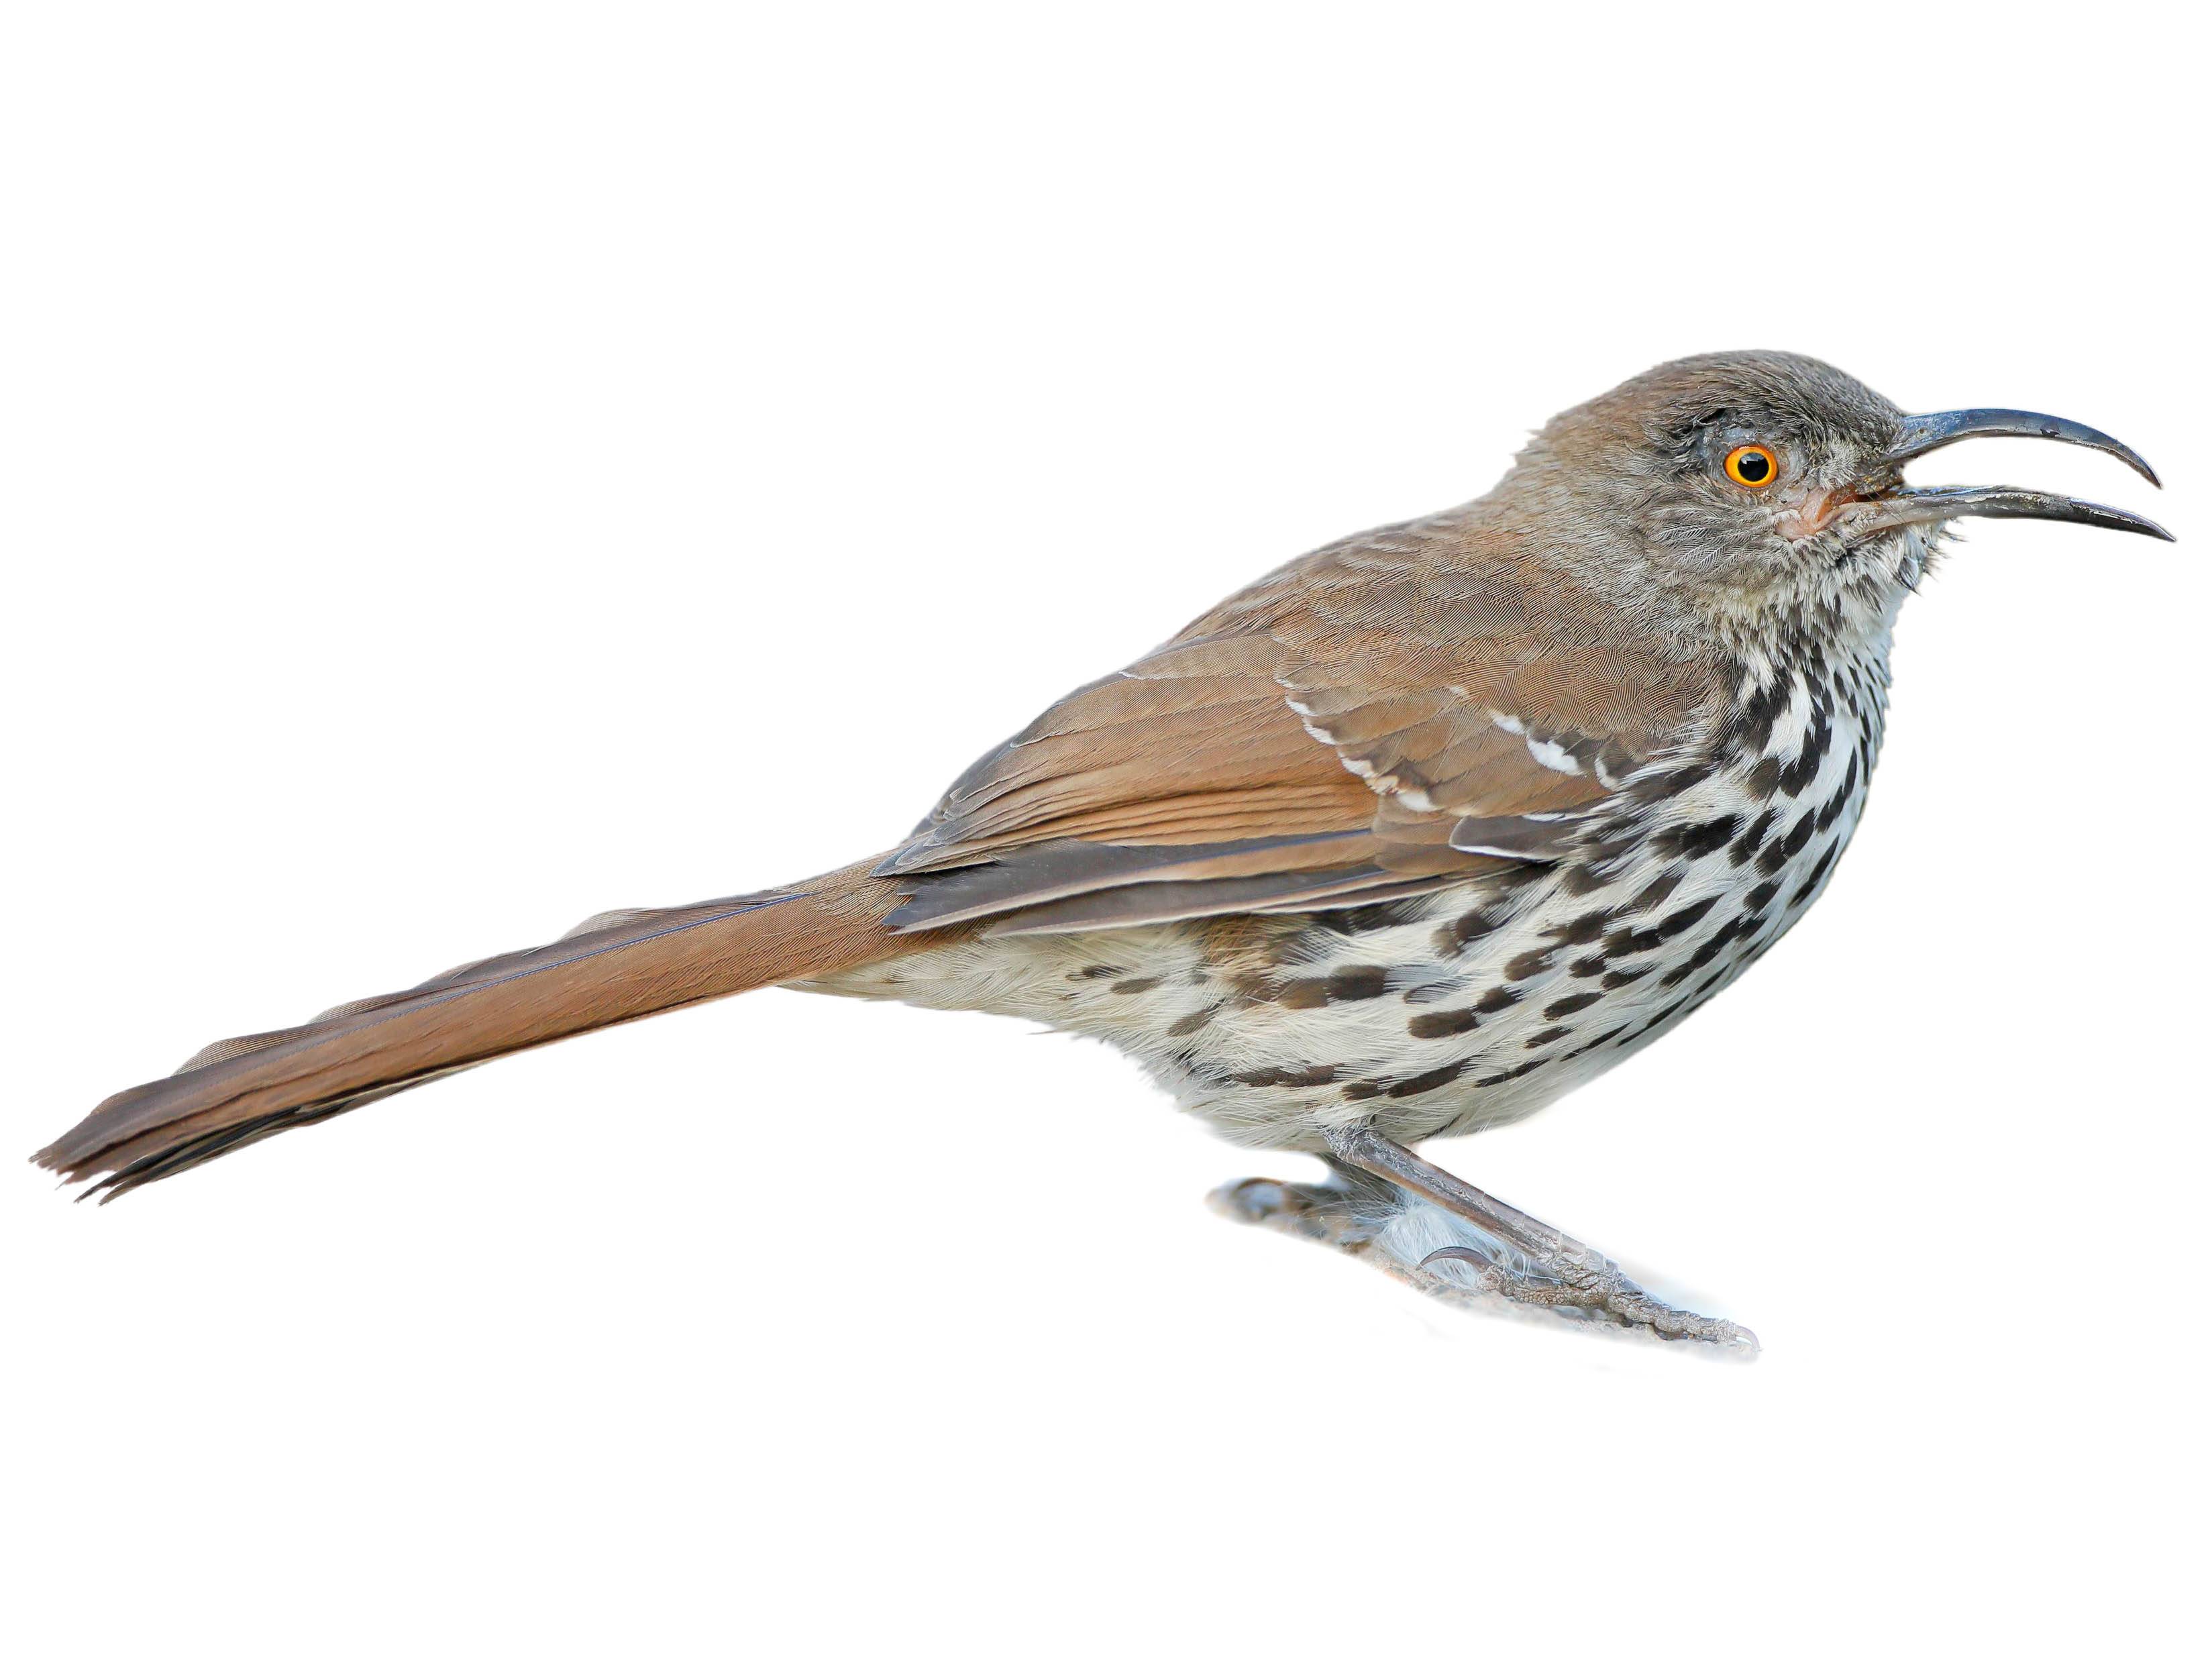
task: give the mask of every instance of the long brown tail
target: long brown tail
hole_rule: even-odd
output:
[[[272,1134],[333,1115],[484,1060],[596,1029],[787,980],[825,975],[920,947],[926,942],[887,931],[881,919],[902,902],[896,884],[871,877],[865,863],[788,888],[670,909],[614,912],[594,917],[551,945],[465,965],[410,990],[346,1005],[299,1027],[218,1042],[192,1057],[176,1074],[114,1094],[35,1158],[74,1182],[105,1175],[91,1189],[106,1200]]]

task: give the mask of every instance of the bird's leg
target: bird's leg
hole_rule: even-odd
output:
[[[1255,1180],[1238,1183],[1215,1195],[1218,1207],[1238,1218],[1268,1224],[1367,1257],[1422,1288],[1447,1292],[1459,1289],[1437,1264],[1463,1263],[1482,1291],[1510,1301],[1646,1331],[1662,1339],[1700,1341],[1755,1352],[1756,1338],[1737,1325],[1674,1309],[1643,1290],[1602,1255],[1419,1158],[1368,1124],[1328,1132],[1331,1180],[1310,1186]]]

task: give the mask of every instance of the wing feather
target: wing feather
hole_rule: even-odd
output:
[[[1206,915],[1371,902],[1562,856],[1626,779],[1701,728],[1720,701],[1710,668],[1653,656],[1644,631],[1534,561],[1524,537],[1478,504],[1324,548],[1262,580],[1130,667],[1075,690],[967,770],[879,873],[905,879],[908,902],[893,922],[905,931],[980,921],[1004,932],[1078,931]]]

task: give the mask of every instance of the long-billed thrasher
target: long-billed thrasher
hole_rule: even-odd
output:
[[[1730,982],[1790,927],[1822,890],[1857,823],[1883,730],[1893,621],[1960,518],[2033,517],[2166,536],[2135,514],[2020,488],[1906,488],[1903,465],[1954,440],[1996,434],[2047,438],[2104,450],[2157,483],[2131,449],[2081,423],[2009,409],[1909,416],[1850,377],[1805,356],[1748,351],[1696,357],[1658,368],[1550,421],[1492,492],[1470,503],[1327,545],[1260,580],[1125,669],[1074,690],[966,771],[913,833],[884,856],[783,888],[674,908],[605,913],[548,945],[476,963],[293,1028],[216,1042],[171,1076],[112,1096],[38,1158],[107,1197],[497,1055],[668,1009],[769,985],[1014,1015],[1101,1038],[1132,1054],[1184,1107],[1237,1142],[1319,1153],[1331,1168],[1316,1185],[1246,1181],[1216,1195],[1227,1212],[1335,1243],[1440,1295],[1547,1308],[1618,1328],[1751,1348],[1741,1328],[1665,1306],[1601,1256],[1413,1155],[1410,1144],[1520,1120],[1655,1040]]]

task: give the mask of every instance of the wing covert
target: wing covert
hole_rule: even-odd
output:
[[[1694,665],[1655,660],[1617,644],[1588,595],[1528,592],[1530,574],[1474,507],[1334,544],[1273,573],[1128,668],[1077,690],[968,769],[878,873],[910,880],[910,900],[890,921],[905,931],[987,920],[996,931],[1064,931],[1226,913],[1343,907],[1478,878],[1504,862],[1547,861],[1636,769],[1681,739],[1715,704],[1711,681]]]

